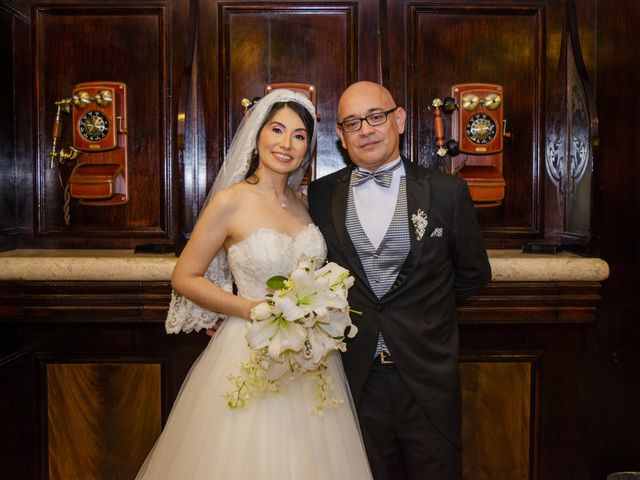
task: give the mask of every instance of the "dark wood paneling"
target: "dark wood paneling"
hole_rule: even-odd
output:
[[[557,473],[568,479],[576,469],[585,475],[586,443],[586,393],[584,389],[586,374],[586,335],[593,326],[594,311],[599,301],[598,283],[544,282],[491,284],[459,309],[461,317],[461,352],[466,424],[466,478],[503,478],[511,467],[530,476],[513,478],[548,479]],[[0,338],[24,338],[45,363],[98,363],[108,363],[136,363],[166,362],[163,368],[162,406],[164,419],[191,365],[209,339],[204,333],[188,335],[166,335],[162,326],[169,301],[170,285],[166,282],[5,282],[0,284]],[[44,468],[48,457],[45,418],[40,417]]]
[[[344,166],[335,141],[334,113],[340,91],[357,78],[356,62],[357,34],[357,10],[354,5],[326,5],[322,7],[302,5],[284,7],[265,5],[257,6],[223,5],[220,12],[221,78],[221,98],[224,99],[222,120],[227,127],[224,142],[224,151],[229,145],[234,131],[242,117],[242,110],[238,107],[243,97],[263,96],[264,85],[289,81],[313,84],[317,90],[319,122],[317,157],[322,159],[318,166],[318,177]]]
[[[5,317],[23,318],[39,322],[68,322],[93,323],[98,322],[163,321],[171,298],[170,282],[145,283],[141,282],[0,282],[0,306]]]
[[[97,476],[67,475],[61,478],[133,478],[158,434],[160,422],[165,423],[170,408],[190,367],[210,339],[206,334],[182,335],[166,335],[161,321],[150,323],[93,321],[86,305],[83,322],[66,320],[39,322],[35,319],[23,323],[20,314],[5,316],[1,307],[0,344],[11,352],[0,358],[0,388],[3,392],[2,435],[0,457],[6,478],[26,479],[49,478],[50,466],[49,443],[53,434],[55,457],[71,463],[62,467],[68,470],[87,465],[85,460],[70,462],[74,455],[86,447],[91,461],[89,471],[98,471]],[[47,390],[47,374],[51,366],[65,370],[56,380],[66,379],[60,395]],[[73,435],[73,441],[61,443],[61,436]],[[133,318],[136,314],[121,312],[125,318]],[[152,377],[154,385],[150,391],[148,382]],[[147,367],[152,369],[151,377],[147,376]],[[83,430],[87,437],[75,435]],[[82,378],[90,381],[82,385]]]
[[[533,473],[529,478],[542,480],[567,478],[576,479],[588,478],[587,425],[587,412],[588,392],[585,386],[588,377],[587,358],[587,336],[594,327],[590,324],[568,324],[558,323],[538,324],[534,323],[529,325],[523,324],[502,325],[462,324],[460,330],[461,356],[471,353],[490,356],[505,352],[509,354],[534,355],[538,357],[535,368],[539,376],[537,405],[535,411],[536,416],[532,422],[536,429],[532,441],[532,452],[537,452],[535,457],[529,458]],[[508,423],[514,420],[505,415]]]
[[[467,300],[458,310],[461,324],[527,324],[592,323],[596,320],[600,301],[600,282],[495,282],[486,286],[481,293]]]
[[[537,457],[537,447],[535,443],[537,395],[537,386],[536,355],[527,355],[503,353],[492,357],[486,354],[475,357],[471,355],[462,355],[460,366],[463,412],[463,478],[471,480],[510,480],[535,478],[535,461]]]
[[[37,234],[82,238],[87,245],[87,238],[169,237],[170,233],[171,177],[169,102],[168,90],[170,86],[169,35],[169,12],[167,6],[122,5],[106,7],[87,5],[35,7],[32,13],[35,57],[36,122],[36,190],[38,210]],[[121,206],[99,207],[80,206],[72,200],[70,227],[65,227],[62,214],[64,201],[57,171],[49,168],[49,152],[51,148],[51,131],[55,110],[54,101],[69,96],[75,84],[82,82],[108,80],[126,82],[128,89],[129,203]],[[70,144],[71,121],[64,117],[62,147]],[[59,170],[65,183],[70,171],[70,165]],[[68,237],[65,243],[77,243]]]
[[[619,0],[591,2],[583,0],[576,2],[578,11],[597,9],[597,14],[596,96],[600,122],[599,162],[596,166],[596,219],[601,255],[610,265],[611,274],[603,289],[603,302],[599,318],[589,342],[589,364],[591,372],[588,388],[591,393],[589,414],[590,440],[589,464],[593,479],[605,478],[607,474],[617,471],[640,471],[640,416],[637,409],[640,404],[640,356],[637,349],[640,344],[640,283],[637,276],[640,271],[640,221],[640,189],[637,184],[640,177],[640,98],[624,93],[634,91],[640,83],[640,70],[636,61],[640,56],[640,31],[637,27],[637,20],[640,16],[640,3]],[[619,110],[615,104],[621,100],[623,107]]]
[[[15,115],[12,95],[0,95],[0,183],[3,187],[0,191],[0,236],[7,237],[14,234],[17,226],[16,209],[16,195],[17,187],[14,177],[15,166],[14,161],[14,121]],[[14,87],[13,82],[14,65],[13,58],[13,27],[15,15],[0,6],[0,64],[5,65],[5,74],[0,77],[0,92],[12,92]]]
[[[12,249],[17,246],[19,236],[24,233],[30,223],[31,213],[31,193],[33,182],[31,154],[31,120],[29,115],[24,113],[30,111],[31,99],[29,26],[29,18],[17,5],[10,6],[3,3],[0,7],[0,16],[1,28],[0,53],[3,71],[0,81],[1,91],[5,92],[0,101],[0,251]]]
[[[0,411],[0,422],[2,434],[0,436],[0,460],[2,464],[2,477],[10,479],[28,479],[37,478],[36,469],[37,462],[33,462],[33,456],[38,455],[37,448],[37,441],[38,415],[34,401],[36,397],[37,384],[32,366],[33,360],[33,352],[29,345],[22,347],[16,337],[15,330],[12,334],[0,328],[3,337],[2,342],[2,354],[0,358],[0,383],[3,387],[2,404]]]
[[[44,369],[46,377],[46,396],[48,456],[49,479],[92,478],[98,479],[133,478],[161,431],[161,365],[146,363],[68,363],[57,360],[61,363],[46,363]]]
[[[335,126],[338,99],[341,91],[358,79],[379,80],[379,56],[378,26],[379,2],[375,0],[359,0],[351,2],[334,1],[318,2],[208,2],[201,4],[199,17],[197,70],[201,83],[194,95],[202,95],[201,101],[195,100],[194,105],[202,105],[202,123],[199,127],[199,135],[206,135],[207,169],[207,186],[212,183],[243,113],[239,101],[244,97],[262,96],[265,84],[285,82],[304,82],[316,85],[320,119],[317,155],[319,176],[341,168],[345,165],[345,157],[339,147]],[[199,206],[202,198],[202,185],[190,180],[190,185],[185,185],[185,204],[190,210],[185,217],[190,217],[193,204]],[[196,179],[200,173],[198,159],[185,158],[184,164],[193,170],[184,172],[185,178]]]

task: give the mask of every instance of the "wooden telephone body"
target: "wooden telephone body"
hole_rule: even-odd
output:
[[[454,84],[451,92],[457,107],[452,113],[452,137],[458,144],[459,154],[451,158],[451,170],[464,179],[468,184],[472,198],[476,206],[496,206],[501,204],[504,198],[506,184],[503,174],[503,136],[510,136],[504,132],[503,89],[500,85],[478,83]]]
[[[72,99],[73,147],[78,153],[75,166],[69,178],[69,190],[71,198],[76,198],[82,205],[101,206],[122,205],[128,202],[127,125],[126,86],[123,82],[105,82],[82,83],[75,86]]]

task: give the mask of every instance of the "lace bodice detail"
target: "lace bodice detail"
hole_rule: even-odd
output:
[[[244,240],[232,246],[227,253],[228,261],[239,295],[256,300],[262,299],[267,292],[266,281],[271,277],[277,275],[288,275],[300,260],[306,260],[315,258],[319,265],[323,264],[326,258],[326,245],[318,228],[312,224],[308,224],[300,233],[293,237],[268,228],[262,228]]]
[[[271,277],[277,275],[288,275],[300,260],[316,259],[319,265],[323,264],[326,258],[326,244],[318,228],[312,223],[303,228],[301,232],[294,237],[268,228],[262,228],[244,240],[232,246],[226,255],[222,252],[215,257],[204,276],[225,290],[231,292],[234,281],[238,289],[238,294],[254,300],[261,300],[267,292],[266,281]],[[226,316],[205,309],[173,291],[172,298],[165,324],[167,333],[189,332],[211,327]]]

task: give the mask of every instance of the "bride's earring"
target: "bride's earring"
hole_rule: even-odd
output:
[[[258,150],[257,148],[258,147],[254,148],[252,154],[253,152],[253,156],[258,156]]]

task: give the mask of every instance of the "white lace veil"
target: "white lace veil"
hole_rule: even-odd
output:
[[[313,118],[314,124],[313,134],[310,139],[308,151],[299,168],[290,174],[287,184],[294,190],[298,189],[315,148],[317,134],[316,115],[313,105],[306,96],[286,89],[278,89],[272,91],[252,106],[243,119],[233,139],[222,166],[204,203],[203,209],[217,192],[228,188],[242,181],[249,169],[258,134],[266,118],[275,103],[282,102],[295,102],[307,109]],[[172,333],[198,331],[202,328],[210,328],[219,320],[227,316],[203,308],[174,291],[165,324],[167,333]],[[224,250],[222,248],[212,260],[204,276],[228,292],[232,292],[233,280]]]

